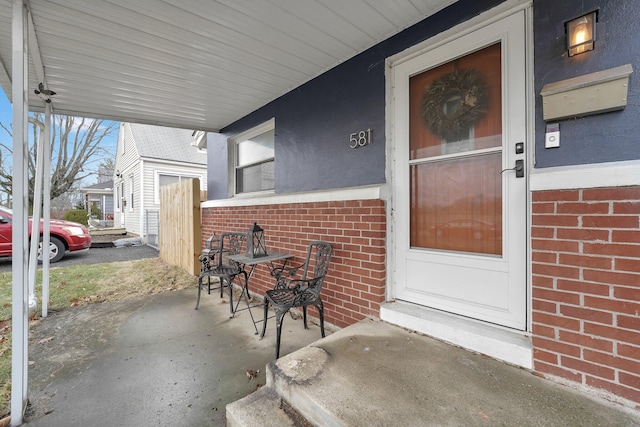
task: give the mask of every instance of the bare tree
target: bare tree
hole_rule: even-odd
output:
[[[116,129],[117,122],[80,118],[69,116],[53,116],[51,130],[51,200],[69,191],[74,185],[88,176],[96,172],[98,164],[108,157],[113,156],[101,146],[101,142]],[[36,155],[36,145],[34,141],[39,141],[44,129],[44,114],[33,114],[29,119],[32,136],[29,146],[28,168],[29,176],[29,206],[33,206],[33,198],[35,183]],[[2,152],[0,158],[0,190],[11,195],[12,187],[12,173],[11,164],[12,147],[9,143],[0,142],[0,148]],[[12,130],[0,122],[1,127],[11,136]]]
[[[98,169],[98,183],[102,183],[107,182],[113,180],[113,175],[115,167],[115,156],[102,159]]]

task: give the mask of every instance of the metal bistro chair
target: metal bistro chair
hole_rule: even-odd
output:
[[[247,274],[240,264],[228,259],[229,256],[235,255],[243,253],[246,245],[247,234],[240,232],[228,232],[218,236],[214,234],[207,242],[207,249],[203,251],[199,258],[201,265],[201,271],[198,278],[198,292],[197,301],[195,309],[197,310],[199,306],[201,292],[203,287],[206,286],[209,294],[211,293],[211,277],[218,277],[220,284],[220,296],[223,297],[223,291],[225,286],[229,289],[230,311],[233,318],[234,313],[233,300],[233,283],[237,275],[242,275],[244,278],[244,286],[240,287],[245,290],[248,279]],[[204,285],[203,280],[206,276],[209,282]]]
[[[309,246],[306,260],[303,265],[303,275],[299,278],[285,278],[289,274],[293,274],[297,271],[296,267],[274,274],[276,278],[276,288],[265,293],[264,300],[264,317],[261,338],[265,335],[267,324],[269,303],[273,306],[275,313],[277,333],[276,352],[276,359],[279,358],[283,318],[292,307],[302,307],[304,328],[308,330],[307,319],[307,305],[313,305],[318,310],[322,337],[325,337],[323,304],[320,295],[321,291],[328,269],[333,249],[329,242],[319,241],[312,241]]]

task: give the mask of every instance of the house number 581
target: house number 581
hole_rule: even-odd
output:
[[[372,140],[372,129],[368,129],[353,133],[350,134],[350,143],[349,147],[353,149],[360,147],[362,147],[366,145],[371,144]]]

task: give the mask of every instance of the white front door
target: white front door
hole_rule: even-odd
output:
[[[394,181],[395,298],[441,310],[521,330],[526,329],[526,145],[533,142],[526,141],[525,12],[519,12],[441,45],[405,61],[393,64],[393,106]]]

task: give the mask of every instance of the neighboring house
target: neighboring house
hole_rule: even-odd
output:
[[[638,22],[640,4],[637,0],[527,1],[462,0],[350,59],[208,137],[208,201],[203,204],[203,240],[215,231],[245,231],[255,220],[264,228],[268,247],[301,255],[310,239],[330,240],[335,250],[324,294],[326,321],[340,328],[373,316],[506,361],[555,380],[589,388],[631,406],[640,404],[640,137],[640,67]],[[598,10],[596,50],[569,57],[565,43],[565,21]],[[251,290],[262,293],[273,283],[267,271],[257,269]],[[559,140],[551,125],[559,125]]]
[[[107,181],[101,182],[80,189],[81,193],[85,194],[85,205],[89,214],[94,207],[99,209],[102,215],[96,219],[104,221],[113,221],[114,209],[113,182],[112,179]]]
[[[200,180],[200,190],[206,190],[206,148],[195,137],[199,134],[189,130],[129,123],[121,123],[119,131],[115,164],[114,185],[115,212],[114,219],[114,227],[123,227],[128,232],[142,237],[145,242],[148,236],[154,240],[158,234],[159,190],[161,186],[174,183],[184,179],[196,178]]]

